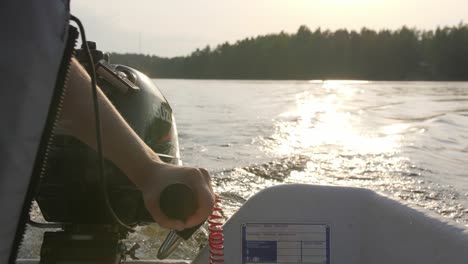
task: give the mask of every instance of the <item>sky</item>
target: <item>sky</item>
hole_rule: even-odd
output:
[[[300,25],[305,25],[313,30],[318,28],[334,30],[343,28],[358,30],[363,27],[374,29],[397,29],[404,25],[421,29],[434,29],[438,26],[454,26],[463,21],[468,23],[468,0],[165,0],[77,0],[71,2],[71,13],[80,18],[84,25],[88,39],[96,41],[99,49],[109,52],[132,53],[141,53],[169,57],[188,55],[197,48],[203,48],[207,45],[213,47],[226,41],[232,43],[240,39],[284,31],[290,33],[296,32]]]

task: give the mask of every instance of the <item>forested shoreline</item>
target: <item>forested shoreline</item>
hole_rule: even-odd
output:
[[[333,31],[319,29],[311,30],[305,26],[301,26],[296,33],[290,34],[284,32],[243,39],[231,44],[226,42],[213,48],[208,46],[202,49],[198,49],[189,55],[170,58],[137,54],[125,54],[111,53],[111,63],[127,64],[155,78],[231,79],[354,79],[377,80],[445,80],[464,81],[468,80],[468,24],[461,23],[456,26],[425,30],[403,27],[397,30],[381,30],[377,31],[365,28],[358,31],[339,30]]]

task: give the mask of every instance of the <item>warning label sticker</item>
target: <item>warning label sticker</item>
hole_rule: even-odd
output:
[[[255,263],[274,264],[284,263],[293,264],[306,263],[311,264],[330,264],[330,229],[328,225],[314,224],[280,223],[249,223],[242,226],[242,264],[249,264]]]

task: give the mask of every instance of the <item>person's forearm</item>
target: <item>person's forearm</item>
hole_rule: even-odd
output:
[[[215,198],[211,185],[211,180],[209,174],[205,169],[177,166],[163,163],[158,157],[139,137],[130,127],[99,88],[98,95],[101,121],[103,154],[124,172],[137,186],[141,190],[146,207],[155,220],[162,226],[179,230],[197,225],[204,221],[211,213],[213,209]],[[95,149],[96,147],[95,119],[90,81],[90,77],[74,58],[71,65],[70,74],[60,118],[61,122],[61,127],[67,133],[77,138]],[[171,219],[160,209],[160,196],[165,187],[175,183],[185,184],[193,190],[197,198],[198,208],[193,214],[183,221],[179,219]]]
[[[129,126],[103,93],[98,88],[98,96],[102,134],[102,145],[104,156],[118,166],[136,185],[141,186],[145,184],[143,179],[139,176],[139,170],[147,163],[153,161],[161,162],[157,156],[138,136]],[[90,146],[96,149],[95,117],[93,105],[92,94],[90,86],[90,77],[77,61],[73,59],[71,64],[70,75],[63,104],[63,109],[61,113],[61,127],[68,133],[74,136]]]

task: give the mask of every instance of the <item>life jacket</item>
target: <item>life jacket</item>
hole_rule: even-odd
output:
[[[3,1],[0,5],[0,30],[2,37],[0,44],[1,55],[0,60],[0,119],[2,126],[0,130],[0,263],[15,263],[16,253],[22,239],[30,207],[35,191],[54,119],[55,104],[65,80],[64,66],[68,64],[71,58],[74,41],[69,28],[69,0],[59,0],[39,1],[33,0],[19,0],[15,1]]]

